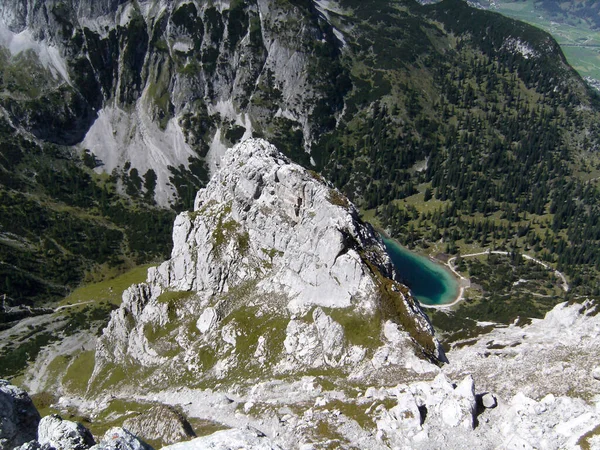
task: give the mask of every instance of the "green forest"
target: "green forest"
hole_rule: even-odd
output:
[[[163,260],[170,250],[172,224],[175,212],[154,207],[152,196],[145,196],[148,187],[152,189],[152,175],[146,174],[145,181],[136,181],[132,169],[128,174],[98,175],[90,169],[96,164],[89,152],[80,156],[63,147],[52,144],[39,144],[24,137],[5,120],[0,118],[0,255],[0,291],[10,299],[9,304],[24,304],[36,306],[62,298],[81,283],[99,280],[107,276],[113,276],[128,268],[153,260]],[[127,179],[124,186],[140,184],[140,191],[128,187],[129,197],[119,194],[116,188],[118,177]]]
[[[599,124],[598,98],[565,63],[558,45],[543,31],[489,12],[472,10],[462,2],[448,1],[418,10],[431,20],[427,29],[421,24],[420,31],[446,51],[421,51],[411,64],[390,69],[373,56],[371,71],[352,72],[353,87],[348,104],[357,106],[343,117],[337,129],[322,138],[321,147],[328,156],[323,173],[356,202],[377,223],[405,245],[427,253],[441,251],[453,255],[469,249],[518,249],[549,263],[568,276],[572,286],[571,295],[600,295],[600,244],[598,179],[600,163],[597,153]],[[393,26],[372,27],[374,11],[364,10],[365,37],[382,40],[406,28],[415,17],[401,13]],[[540,47],[552,48],[552,53],[541,54]],[[451,37],[438,32],[441,23]],[[514,41],[505,40],[510,28]],[[528,51],[518,49],[527,41]]]

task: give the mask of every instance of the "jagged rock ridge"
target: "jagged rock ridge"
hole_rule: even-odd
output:
[[[433,366],[414,355],[437,361],[444,358],[430,324],[407,288],[395,281],[396,273],[378,235],[358,218],[357,212],[347,199],[316,175],[291,162],[264,140],[248,140],[230,150],[223,159],[222,168],[197,195],[194,211],[180,214],[176,219],[173,233],[174,247],[170,260],[149,270],[148,283],[133,286],[125,293],[121,308],[114,313],[98,344],[96,355],[96,383],[115,365],[129,364],[139,368],[153,368],[145,382],[151,385],[172,384],[178,380],[248,382],[249,377],[291,374],[297,376],[309,369],[336,369],[358,379],[380,370],[380,377],[390,368],[412,372],[431,371]]]

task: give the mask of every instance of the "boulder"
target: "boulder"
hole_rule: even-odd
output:
[[[497,405],[497,400],[495,396],[489,393],[485,393],[487,394],[483,394],[481,398],[483,406],[488,409],[495,408]]]
[[[0,449],[11,450],[36,439],[40,416],[31,399],[26,392],[4,380],[0,380]]]
[[[156,405],[138,416],[128,419],[123,423],[123,427],[131,433],[142,439],[152,441],[160,441],[166,444],[170,444],[189,439],[196,436],[191,426],[183,414],[171,407],[160,405]]]
[[[476,399],[474,389],[474,382],[472,376],[468,374],[458,385],[454,391],[440,405],[441,416],[443,420],[447,425],[452,427],[460,425],[471,430],[475,427],[476,407]]]
[[[90,450],[152,450],[152,447],[143,442],[130,432],[128,430],[118,427],[113,427],[107,431],[99,444],[93,446]]]
[[[48,450],[87,450],[96,443],[90,431],[80,423],[64,420],[58,415],[51,415],[45,417],[40,421],[38,429],[38,441],[41,446]]]
[[[398,428],[420,430],[421,426],[421,413],[413,395],[409,393],[401,395],[398,399],[398,404],[389,411],[390,415],[395,419]]]

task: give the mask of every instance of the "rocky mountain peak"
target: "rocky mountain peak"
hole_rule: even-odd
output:
[[[149,271],[147,283],[133,286],[125,292],[121,308],[114,313],[98,344],[96,376],[117,364],[130,363],[138,367],[161,367],[143,382],[173,384],[173,373],[199,381],[236,380],[235,374],[244,371],[240,381],[248,379],[248,375],[298,374],[304,370],[336,368],[354,377],[364,377],[383,370],[431,371],[435,367],[426,361],[443,359],[429,322],[405,286],[396,281],[396,274],[378,234],[360,219],[355,208],[343,195],[315,174],[290,161],[265,140],[249,139],[224,154],[220,168],[208,185],[197,193],[194,211],[181,213],[174,222],[172,259]]]

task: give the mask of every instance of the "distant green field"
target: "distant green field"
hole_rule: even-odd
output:
[[[480,2],[487,8],[505,15],[531,24],[551,33],[561,46],[568,61],[583,77],[591,77],[600,81],[600,31],[592,29],[589,24],[579,18],[566,16],[560,23],[550,19],[544,10],[536,8],[533,0],[522,1],[516,2],[512,0],[495,0],[492,7],[489,1]]]

